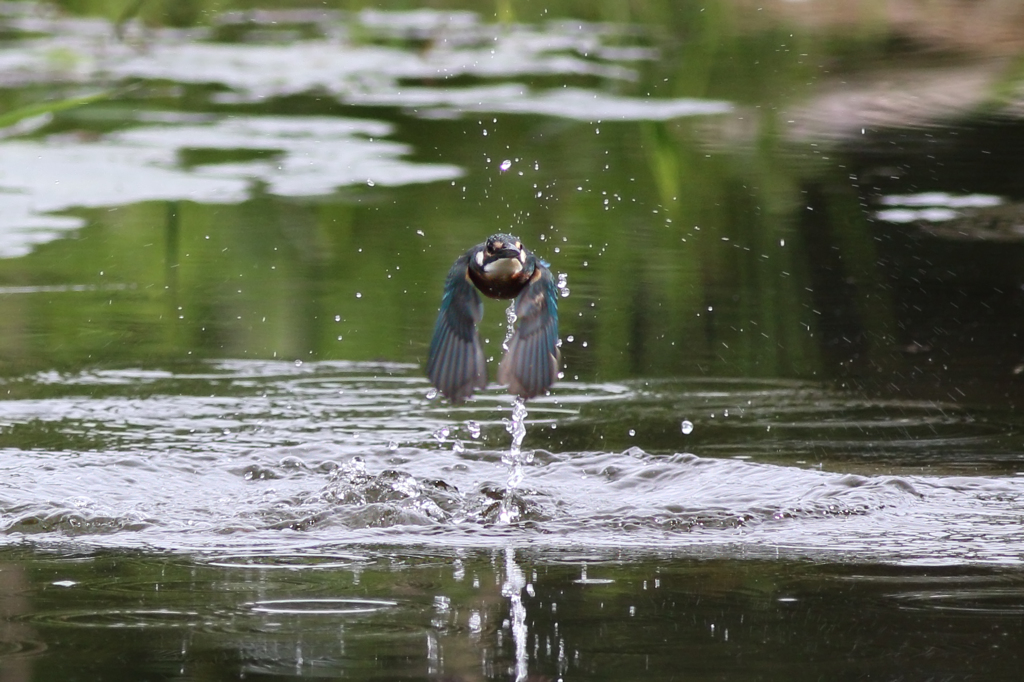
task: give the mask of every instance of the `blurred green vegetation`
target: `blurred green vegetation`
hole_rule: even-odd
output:
[[[29,256],[0,262],[0,286],[40,286],[40,292],[0,295],[7,333],[0,339],[0,355],[8,371],[34,366],[73,367],[82,363],[127,364],[232,357],[422,361],[448,267],[458,254],[496,230],[513,229],[558,272],[568,273],[571,295],[559,302],[566,372],[590,378],[718,373],[748,376],[811,376],[820,368],[815,315],[811,312],[805,248],[792,219],[802,178],[771,141],[740,154],[707,153],[698,140],[696,121],[601,124],[554,123],[541,117],[501,116],[487,137],[462,135],[465,121],[398,121],[404,138],[423,154],[432,138],[448,141],[436,158],[471,169],[462,181],[424,186],[349,189],[319,200],[286,199],[262,193],[239,205],[157,202],[81,212],[89,224],[72,238],[46,243]],[[520,161],[505,175],[480,167],[481,139],[489,150],[514,150]],[[501,303],[488,304],[483,333],[494,356],[505,331]],[[88,290],[52,291],[53,285],[84,285]],[[849,229],[864,230],[856,211]]]
[[[751,14],[728,2],[496,1],[492,13],[472,2],[246,2],[242,0],[61,0],[63,10],[172,26],[208,23],[219,12],[257,7],[338,9],[439,7],[481,11],[484,20],[533,21],[562,17],[645,25],[663,58],[637,65],[638,79],[602,85],[624,96],[722,98],[739,107],[730,124],[743,129],[725,142],[718,120],[695,117],[668,121],[587,123],[525,115],[487,115],[488,136],[481,135],[482,116],[427,120],[390,109],[348,107],[311,95],[236,107],[211,101],[212,89],[194,86],[123,93],[114,104],[128,110],[348,115],[389,120],[417,161],[456,164],[468,173],[457,182],[395,188],[356,187],[308,200],[275,197],[256,187],[250,200],[237,205],[155,202],[76,212],[89,222],[71,237],[47,243],[28,256],[0,261],[1,368],[4,374],[57,366],[191,362],[198,358],[231,357],[423,361],[445,274],[456,256],[494,231],[511,230],[569,280],[571,296],[559,301],[566,375],[590,379],[692,375],[826,377],[851,360],[883,370],[897,361],[891,349],[898,336],[895,305],[883,281],[867,212],[842,158],[785,138],[779,113],[838,69],[855,70],[888,50],[886,27],[868,17],[859,31],[804,31]],[[87,102],[82,110],[56,113],[49,131],[100,134],[110,129],[110,119],[89,119]],[[499,304],[488,304],[483,331],[489,355],[498,355],[505,324]],[[26,90],[2,91],[10,106],[32,107]],[[497,172],[498,159],[517,159],[509,173]],[[212,160],[182,156],[183,167]],[[848,341],[838,351],[836,334]]]

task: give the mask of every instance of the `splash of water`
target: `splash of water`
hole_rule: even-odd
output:
[[[505,337],[502,346],[503,350],[507,352],[509,347],[509,343],[515,331],[514,325],[517,319],[517,316],[515,310],[515,301],[513,300],[506,310],[507,327]]]
[[[509,449],[502,457],[502,462],[508,466],[508,473],[505,490],[498,516],[499,522],[507,524],[516,522],[522,513],[516,504],[515,495],[518,486],[522,483],[524,476],[523,466],[533,461],[533,452],[522,452],[521,445],[526,433],[525,420],[528,414],[524,400],[517,396],[513,402],[513,406],[511,419],[504,419],[506,429],[512,436],[512,441]]]
[[[502,461],[509,468],[505,491],[498,514],[498,523],[509,524],[520,519],[521,513],[516,503],[515,494],[524,477],[523,465],[532,462],[532,453],[522,453],[521,445],[526,433],[525,420],[528,414],[524,400],[518,396],[514,399],[511,419],[504,419],[506,430],[513,436],[509,451],[502,456]],[[503,347],[507,352],[509,342],[515,331],[514,325],[517,319],[515,311],[515,302],[513,301],[506,310],[507,328]]]

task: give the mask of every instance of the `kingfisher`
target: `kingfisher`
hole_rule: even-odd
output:
[[[494,299],[515,299],[514,310],[518,324],[508,344],[506,353],[498,368],[498,382],[509,386],[509,393],[528,399],[545,392],[557,378],[560,354],[558,346],[557,287],[547,264],[525,248],[517,238],[508,234],[500,233],[473,247],[455,261],[448,275],[428,355],[427,374],[434,386],[455,404],[469,398],[475,389],[487,386],[486,363],[477,328],[483,314],[483,306],[478,291]]]

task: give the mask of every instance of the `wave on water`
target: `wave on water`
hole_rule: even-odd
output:
[[[396,365],[254,363],[230,362],[189,374],[157,372],[91,372],[56,381],[50,374],[25,379],[0,411],[5,488],[0,494],[0,529],[4,542],[47,546],[67,544],[164,550],[283,551],[304,547],[341,548],[365,544],[469,548],[513,545],[722,556],[805,556],[846,561],[928,563],[1019,563],[1024,555],[1024,540],[1017,531],[1024,506],[1024,477],[858,474],[819,467],[629,448],[621,451],[537,449],[511,502],[519,512],[516,524],[500,522],[507,470],[501,459],[508,437],[499,418],[509,408],[500,394],[486,394],[467,414],[430,402],[414,368]],[[570,399],[547,398],[531,406],[531,430],[571,423],[591,401],[628,405],[636,396],[631,388],[569,385],[558,389]],[[725,390],[726,399],[741,397],[742,387]]]

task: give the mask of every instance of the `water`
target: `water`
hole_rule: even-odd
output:
[[[1015,18],[997,3],[955,25],[907,3],[898,22],[860,20],[806,4],[750,9],[724,0],[691,3],[497,3],[495,18],[483,10],[341,11],[292,4],[232,13],[206,3],[141,3],[115,32],[103,3],[76,3],[77,16],[25,2],[0,8],[0,385],[0,675],[21,679],[291,678],[416,679],[1017,679],[1022,668],[1024,443],[1024,291],[1019,172],[1024,144],[1018,77],[1004,67],[1022,51]],[[463,406],[442,401],[421,371],[445,276],[456,256],[497,230],[511,230],[557,272],[563,375],[550,394],[522,403],[493,384]],[[489,302],[480,330],[486,356],[498,359],[513,319]]]
[[[502,462],[508,466],[508,474],[505,487],[505,491],[499,513],[499,521],[503,523],[512,523],[519,520],[521,514],[516,497],[517,491],[525,476],[523,467],[533,461],[533,452],[522,452],[522,442],[526,434],[526,419],[528,415],[524,400],[516,396],[513,400],[511,419],[506,420],[506,429],[511,435],[511,441],[508,452],[502,455]]]
[[[494,388],[458,412],[423,396],[427,385],[418,368],[395,364],[223,361],[189,373],[101,370],[73,375],[38,374],[22,378],[4,405],[1,440],[6,490],[0,528],[12,542],[168,551],[239,548],[297,552],[316,545],[409,544],[442,548],[525,547],[680,550],[699,554],[830,558],[837,561],[954,564],[965,561],[1016,565],[1024,554],[1024,543],[1015,530],[1024,499],[1024,459],[1002,431],[951,405],[854,400],[845,392],[792,383],[697,380],[669,386],[561,384],[553,396],[530,401],[530,409]],[[677,412],[708,415],[698,431],[686,437],[673,427]],[[628,437],[618,423],[640,423],[637,436]]]
[[[929,574],[896,567],[853,568],[782,562],[657,561],[634,558],[626,563],[579,556],[528,558],[499,552],[464,557],[465,577],[458,579],[449,561],[419,559],[397,569],[377,553],[346,557],[345,567],[275,570],[272,566],[232,567],[167,558],[158,565],[131,557],[103,555],[72,559],[41,556],[26,564],[40,579],[21,574],[22,586],[37,585],[30,614],[24,602],[6,601],[20,624],[6,639],[7,658],[25,665],[47,642],[60,655],[43,657],[36,676],[55,678],[90,669],[103,679],[131,670],[193,675],[302,676],[320,674],[375,676],[383,669],[395,677],[472,674],[515,679],[520,662],[551,675],[621,678],[640,668],[659,680],[679,675],[791,674],[807,680],[833,669],[839,657],[854,675],[870,675],[885,666],[873,654],[893,648],[891,626],[899,626],[902,668],[916,675],[972,675],[968,653],[980,638],[997,640],[985,671],[1010,680],[1018,663],[1019,629],[1021,582],[997,570],[934,570]],[[519,579],[533,586],[533,595],[524,587],[525,652],[512,634],[499,637],[505,619],[514,622],[501,594],[508,581]],[[613,584],[574,584],[582,560],[593,575],[616,575]],[[112,630],[122,643],[117,651],[83,645]],[[390,598],[338,598],[367,590]],[[56,585],[70,575],[78,581],[73,585]],[[5,581],[8,596],[18,583]],[[322,577],[333,573],[330,589]],[[780,650],[802,656],[779,656]]]
[[[1018,528],[1024,505],[1024,475],[1016,439],[955,405],[857,399],[846,392],[793,382],[694,380],[668,385],[561,383],[551,397],[531,401],[523,441],[536,455],[531,467],[509,456],[510,398],[494,388],[458,411],[428,399],[419,369],[395,363],[225,361],[188,371],[95,370],[74,374],[39,373],[14,382],[3,412],[2,595],[19,626],[7,631],[5,660],[29,662],[40,678],[55,679],[89,667],[103,678],[165,669],[290,676],[317,674],[466,675],[524,679],[535,674],[621,676],[641,665],[655,678],[673,679],[681,664],[694,675],[785,673],[810,679],[830,669],[839,656],[862,675],[909,666],[922,674],[970,674],[963,651],[978,641],[992,642],[986,671],[1007,676],[1019,665],[1023,543]],[[703,416],[688,437],[678,432],[678,413]],[[625,448],[623,423],[638,423],[637,446]],[[880,663],[878,653],[893,651],[890,627],[899,627],[899,654]],[[462,452],[450,447],[455,434],[465,434]],[[102,637],[110,629],[120,634],[114,648]],[[591,448],[602,432],[611,447]],[[125,652],[144,657],[126,667]]]

